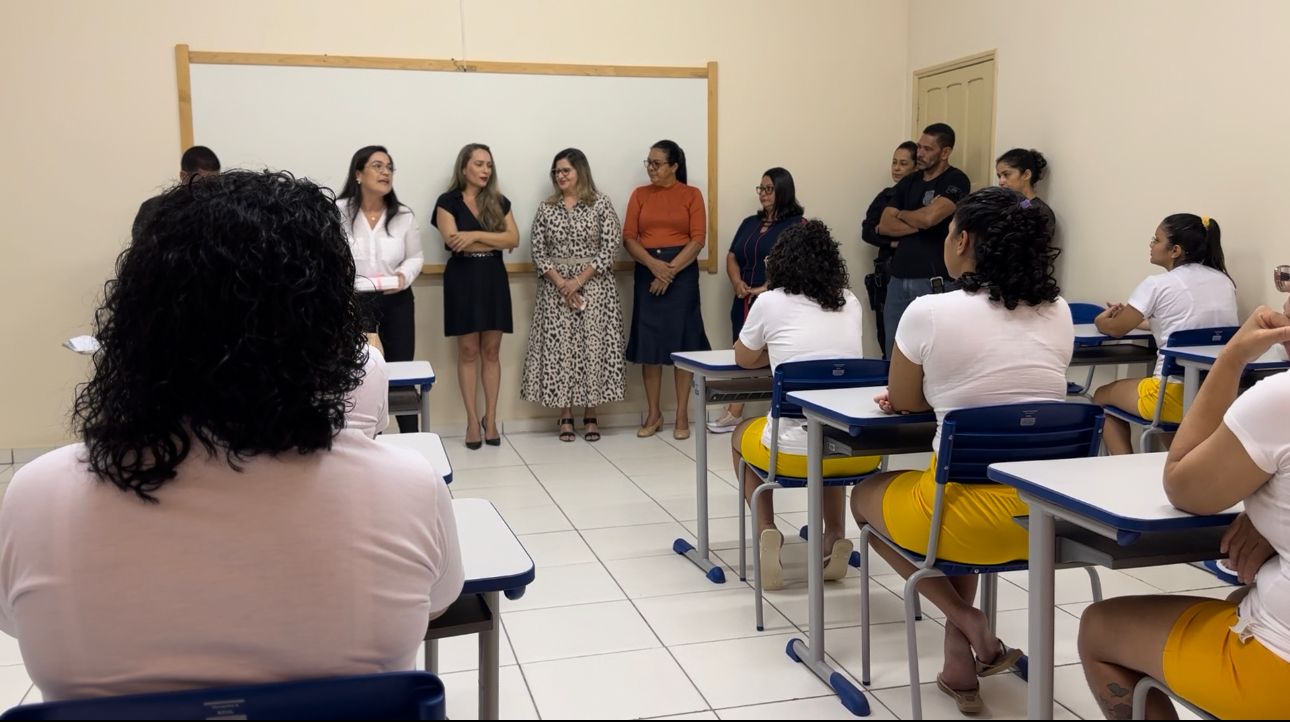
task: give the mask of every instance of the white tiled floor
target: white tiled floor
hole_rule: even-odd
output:
[[[693,441],[674,441],[666,428],[658,437],[637,440],[634,429],[606,429],[600,443],[560,443],[553,434],[508,434],[501,445],[468,452],[458,439],[445,439],[454,469],[453,495],[486,498],[495,503],[535,559],[538,577],[519,601],[503,600],[501,710],[503,718],[854,719],[820,682],[783,653],[788,639],[803,636],[807,614],[803,545],[796,530],[804,522],[805,494],[799,490],[776,493],[777,524],[785,534],[786,589],[766,594],[765,632],[754,630],[751,587],[738,579],[737,491],[729,465],[728,436],[709,436],[711,529],[715,558],[727,565],[727,583],[716,586],[670,549],[678,535],[693,540],[695,525]],[[872,589],[873,673],[868,695],[874,719],[897,719],[910,714],[901,579],[873,554],[875,583]],[[1084,683],[1075,648],[1078,617],[1091,599],[1086,574],[1077,570],[1058,574],[1056,718],[1096,717],[1098,710]],[[843,674],[857,681],[861,673],[859,634],[859,579],[855,571],[826,591],[827,653]],[[1182,566],[1120,572],[1100,571],[1107,595],[1170,592],[1217,596],[1226,594],[1213,577],[1192,567]],[[439,653],[452,719],[476,717],[477,660],[474,637],[443,640]],[[942,613],[924,600],[925,620],[918,623],[920,671],[926,717],[957,718],[952,702],[933,686],[941,659]],[[1026,575],[1019,572],[1000,581],[999,635],[1014,645],[1026,644]],[[25,673],[15,640],[0,634],[0,706],[40,699]],[[1005,674],[982,681],[989,718],[1024,718],[1025,684]],[[895,460],[894,468],[924,467],[926,456]],[[8,483],[13,467],[0,464],[0,493]]]

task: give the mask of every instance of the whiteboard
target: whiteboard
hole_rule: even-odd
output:
[[[621,77],[239,64],[194,63],[190,66],[192,143],[211,147],[225,168],[284,169],[340,192],[352,154],[364,145],[386,145],[396,165],[395,192],[418,217],[428,271],[438,271],[449,255],[431,222],[433,201],[448,188],[457,154],[466,143],[479,142],[491,146],[501,191],[509,198],[521,238],[519,247],[504,259],[513,270],[530,269],[530,228],[539,202],[553,192],[549,176],[552,156],[565,147],[578,147],[587,154],[598,189],[610,196],[621,220],[633,188],[649,183],[642,162],[654,142],[664,138],[676,141],[686,152],[689,181],[709,199],[709,156],[708,79],[704,77]],[[715,220],[710,212],[709,239],[715,238]],[[699,257],[708,259],[710,242]]]

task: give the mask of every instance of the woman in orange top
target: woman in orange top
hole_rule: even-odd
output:
[[[623,236],[626,248],[636,262],[634,277],[634,309],[626,358],[641,365],[648,406],[647,416],[637,435],[642,438],[654,435],[662,425],[660,402],[662,365],[672,365],[671,353],[682,351],[710,350],[701,315],[698,266],[694,263],[706,240],[706,214],[701,191],[688,185],[684,151],[673,141],[663,139],[651,147],[645,166],[652,184],[636,188],[627,206]],[[674,369],[677,406],[674,439],[689,438],[688,405],[692,373]]]

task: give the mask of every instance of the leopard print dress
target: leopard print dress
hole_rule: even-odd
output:
[[[532,226],[530,251],[539,276],[521,385],[521,398],[551,408],[593,406],[623,400],[625,392],[624,320],[611,266],[622,244],[621,225],[609,197],[599,193],[593,205],[581,201],[569,210],[561,202],[540,204]],[[577,311],[567,306],[556,289],[543,275],[552,268],[567,279],[579,274],[589,264],[595,265],[596,273],[581,291],[586,301],[585,310]]]

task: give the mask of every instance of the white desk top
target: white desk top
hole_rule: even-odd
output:
[[[886,390],[886,386],[864,386],[841,389],[831,389],[791,392],[787,395],[788,399],[800,405],[808,414],[849,426],[911,423],[936,420],[933,412],[915,414],[889,414],[881,410],[873,400],[876,395]]]
[[[1194,516],[1172,506],[1166,498],[1162,481],[1166,453],[1154,453],[1056,460],[1000,463],[989,466],[988,477],[994,481],[1015,487],[1024,494],[1035,497],[1054,507],[1071,510],[1115,528],[1130,531],[1153,531],[1226,525],[1242,507],[1238,504],[1220,515]]]
[[[1224,345],[1206,345],[1171,348],[1167,347],[1161,350],[1162,354],[1174,356],[1180,365],[1186,366],[1192,363],[1208,366],[1212,364],[1225,347]],[[1263,369],[1290,368],[1290,364],[1285,347],[1279,344],[1273,346],[1258,359],[1247,366],[1248,369]]]
[[[771,372],[769,366],[758,369],[745,369],[736,364],[733,348],[708,351],[678,352],[672,354],[673,364],[682,369],[700,373],[709,378],[717,377],[748,378],[770,376]]]
[[[1095,324],[1075,324],[1074,333],[1076,342],[1085,344],[1092,343],[1106,343],[1124,341],[1148,340],[1154,338],[1149,330],[1135,329],[1121,337],[1115,338],[1107,335],[1098,330]]]
[[[452,482],[452,468],[438,433],[425,432],[417,433],[382,434],[377,437],[377,441],[388,445],[410,449],[422,455],[434,468],[447,484]]]
[[[469,498],[452,500],[466,581],[463,593],[479,593],[493,591],[506,591],[524,587],[534,579],[534,563],[522,544],[490,501],[484,499]]]
[[[393,387],[406,386],[414,386],[425,383],[433,384],[435,377],[435,373],[429,361],[415,361],[387,362],[386,366],[389,379],[389,385]]]

